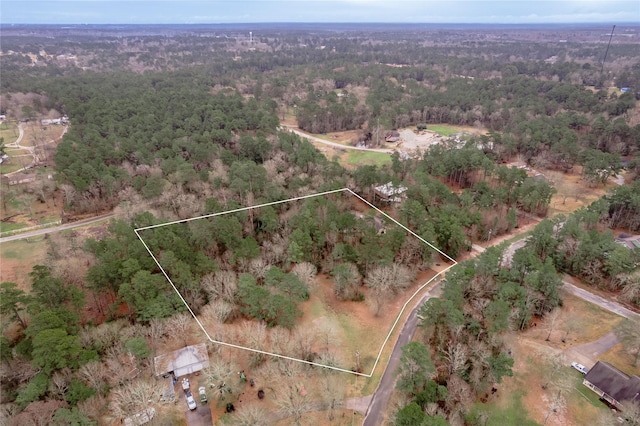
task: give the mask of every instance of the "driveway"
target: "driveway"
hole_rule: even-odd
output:
[[[575,361],[584,365],[588,368],[592,367],[600,357],[600,356],[618,343],[618,339],[614,332],[609,332],[595,341],[580,345],[570,348],[565,351],[566,359],[569,361]]]
[[[188,426],[211,426],[213,423],[211,410],[209,404],[202,404],[196,399],[198,405],[196,409],[192,411],[188,409],[187,403],[184,395],[181,396],[182,401],[178,402],[183,404],[185,411],[186,418]],[[197,398],[197,394],[193,396]]]
[[[211,426],[213,423],[210,403],[201,404],[198,393],[198,387],[200,386],[199,377],[193,374],[189,374],[185,376],[181,376],[174,386],[174,391],[178,400],[178,404],[182,404],[184,410],[187,423],[190,426]],[[188,407],[185,393],[182,388],[182,380],[180,379],[187,377],[190,382],[190,390],[193,395],[197,405],[195,410],[191,411]]]

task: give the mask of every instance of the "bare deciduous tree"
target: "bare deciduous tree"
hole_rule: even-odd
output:
[[[100,425],[100,420],[104,415],[108,414],[109,406],[108,402],[105,396],[101,395],[95,395],[87,399],[78,403],[78,407],[81,412],[91,419]]]
[[[87,385],[95,389],[101,393],[105,388],[106,380],[108,372],[107,369],[103,363],[99,361],[93,361],[83,365],[78,371],[79,375]]]
[[[212,321],[217,324],[222,324],[226,322],[230,317],[234,310],[234,305],[226,301],[218,299],[211,302],[202,309],[201,313],[201,317],[206,321]]]
[[[202,287],[208,295],[210,300],[223,300],[230,303],[234,302],[236,291],[237,293],[237,278],[234,272],[225,270],[221,270],[204,276],[201,281],[201,285]]]
[[[335,418],[335,411],[339,409],[344,405],[345,391],[345,385],[341,381],[339,376],[331,373],[327,373],[320,379],[320,387],[322,404],[327,413],[327,419],[332,422]]]
[[[365,284],[371,289],[370,298],[375,316],[379,315],[382,307],[387,299],[397,294],[409,286],[413,277],[409,269],[404,266],[396,264],[388,266],[377,266],[369,271],[365,280]]]
[[[250,260],[249,265],[249,273],[255,277],[261,279],[263,279],[266,273],[272,266],[268,264],[261,258],[259,258]]]
[[[191,328],[194,322],[194,319],[190,313],[180,313],[175,315],[174,315],[168,320],[170,328],[175,331],[176,335],[181,337],[183,342],[187,347]]]
[[[276,403],[280,410],[289,417],[293,417],[294,424],[299,425],[303,415],[305,413],[310,410],[309,396],[307,395],[303,396],[299,385],[286,384],[284,389],[279,392],[279,397],[277,398]]]
[[[620,274],[616,277],[614,281],[616,281],[618,286],[622,289],[620,296],[622,300],[631,303],[640,304],[640,270],[627,274]]]
[[[469,358],[469,354],[468,349],[465,345],[461,343],[454,344],[450,344],[447,348],[444,353],[444,357],[448,362],[448,367],[450,375],[455,373],[458,374],[464,369],[465,365]]]
[[[560,314],[560,309],[556,308],[548,314],[547,313],[545,324],[546,329],[548,332],[547,336],[545,340],[550,342],[551,335],[555,329],[556,323],[558,318]]]
[[[237,365],[231,362],[226,362],[219,360],[220,361],[210,363],[210,366],[203,370],[203,375],[209,385],[210,388],[213,389],[217,397],[222,400],[225,396],[233,391],[232,387],[232,383],[239,369]]]
[[[311,289],[313,289],[316,283],[317,268],[312,264],[308,262],[303,262],[298,264],[297,264],[292,268],[292,272],[303,282]]]
[[[269,339],[271,344],[271,351],[280,354],[284,354],[291,353],[292,349],[292,343],[291,334],[290,330],[282,327],[276,327],[271,330],[269,335]]]
[[[231,419],[231,424],[235,426],[267,426],[269,423],[266,411],[261,407],[254,405],[250,405],[243,408],[236,413],[234,415]]]
[[[123,419],[139,412],[146,408],[151,404],[158,402],[164,390],[164,382],[160,382],[153,379],[145,380],[138,379],[124,386],[117,387],[110,392],[111,402],[111,410],[114,417]]]
[[[9,422],[9,426],[21,426],[25,425],[34,426],[47,426],[52,424],[53,416],[58,409],[68,406],[65,401],[50,400],[48,401],[38,401],[30,403],[21,413],[17,415]]]
[[[71,382],[72,376],[72,372],[69,368],[64,368],[53,373],[50,380],[49,385],[49,392],[53,395],[55,395],[57,399],[63,400],[66,392]]]

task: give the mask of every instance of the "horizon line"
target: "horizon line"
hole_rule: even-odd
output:
[[[577,25],[612,25],[613,21],[583,21],[551,22],[547,23],[535,22],[504,23],[490,22],[427,22],[387,21],[369,21],[365,22],[349,21],[279,21],[231,22],[161,22],[133,23],[103,22],[99,23],[49,23],[41,22],[37,23],[33,22],[0,22],[0,26],[5,25],[25,25],[40,26],[44,25],[55,26],[80,26],[103,25],[134,26],[148,25],[149,26],[172,25],[181,25],[185,26],[198,25],[253,25],[276,24],[303,24],[326,25],[342,25],[346,24],[367,25],[470,25],[515,26],[523,25],[542,26]],[[617,22],[616,25],[623,25],[640,26],[640,22],[628,21]]]

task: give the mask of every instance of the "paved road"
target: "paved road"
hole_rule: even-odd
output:
[[[392,393],[395,388],[395,384],[397,377],[397,371],[401,355],[401,348],[410,342],[413,337],[418,322],[417,311],[428,299],[435,297],[439,297],[440,293],[441,281],[438,281],[414,306],[400,333],[378,387],[374,394],[364,419],[363,426],[376,426],[381,424],[382,420],[382,414],[388,405]]]
[[[77,221],[53,227],[40,229],[28,232],[18,234],[6,237],[0,238],[0,243],[18,240],[46,234],[58,232],[88,225],[108,219],[113,218],[115,213],[109,213],[103,215],[87,219]]]
[[[597,305],[609,311],[628,319],[631,318],[636,318],[640,319],[640,314],[634,312],[615,302],[606,299],[574,285],[566,281],[563,281],[563,288],[578,297],[586,301]]]
[[[337,148],[344,149],[364,151],[368,151],[384,153],[392,154],[395,150],[387,149],[379,149],[360,147],[345,145],[329,141],[310,135],[290,126],[286,126],[289,130],[296,134],[300,136],[316,142]]]
[[[429,297],[438,297],[437,293],[440,288],[440,281],[436,286],[432,289],[416,304],[402,330],[379,385],[368,408],[363,425],[368,426],[376,426],[381,424],[383,413],[389,402],[391,394],[395,388],[396,372],[399,362],[402,346],[408,343],[413,336],[417,325],[417,310]],[[603,298],[580,288],[563,280],[563,288],[580,298],[626,318],[640,318],[640,315],[615,302]],[[604,352],[617,343],[614,333],[609,333],[596,341],[586,344],[584,348],[579,347],[571,348],[581,350],[569,353],[587,365],[593,365],[593,362],[588,362],[592,357],[585,358],[586,353],[592,353]],[[525,239],[515,242],[510,248],[512,254],[518,248],[524,245]],[[582,358],[578,354],[583,354]]]

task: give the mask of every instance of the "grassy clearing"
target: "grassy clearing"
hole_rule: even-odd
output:
[[[17,125],[8,123],[2,123],[0,126],[0,138],[4,138],[4,144],[15,142],[15,141],[19,135],[19,131]]]
[[[640,363],[635,366],[633,365],[634,361],[634,357],[626,352],[625,351],[622,344],[618,343],[613,347],[603,354],[601,355],[600,360],[608,362],[616,366],[622,370],[626,373],[632,375],[640,375]]]
[[[25,223],[17,223],[5,222],[1,222],[0,225],[0,233],[15,231],[21,229],[28,227],[29,226]]]
[[[34,265],[38,264],[44,261],[47,253],[48,245],[47,241],[41,237],[36,237],[32,239],[19,240],[3,243],[0,247],[0,258],[2,259],[0,271],[0,282],[7,281],[16,282],[24,291],[29,291],[30,287],[30,282],[28,276]]]
[[[574,424],[590,424],[603,413],[609,410],[607,406],[599,400],[597,395],[583,384],[583,375],[574,370],[570,373],[575,376],[574,386],[566,396],[567,406],[570,407],[572,418]]]
[[[539,424],[529,418],[526,410],[522,402],[523,391],[518,391],[510,393],[504,407],[492,402],[483,404],[478,402],[471,411],[476,414],[485,413],[488,418],[485,425],[490,426],[516,425],[525,426],[536,426]]]
[[[459,130],[451,126],[447,125],[428,125],[426,129],[437,133],[442,136],[450,136],[459,133]]]
[[[3,163],[0,167],[0,174],[5,174],[17,171],[24,167],[20,164],[16,163]]]
[[[11,157],[11,156],[22,155],[29,155],[29,151],[24,149],[14,148],[13,148],[10,147],[5,149],[5,153]]]
[[[367,151],[350,150],[346,155],[346,163],[350,165],[358,166],[365,165],[370,165],[383,166],[391,163],[391,157],[389,154],[377,152]]]
[[[596,305],[585,301],[575,296],[565,292],[563,295],[563,301],[566,306],[561,315],[560,329],[566,332],[572,322],[579,323],[579,327],[570,331],[569,338],[572,345],[587,343],[596,340],[612,330],[623,320],[623,318]]]
[[[55,214],[53,215],[49,215],[38,219],[38,222],[43,225],[48,224],[56,223],[61,220],[60,219],[60,215],[59,214]]]

